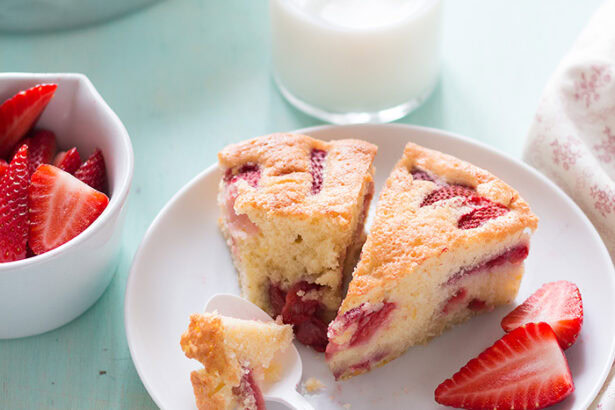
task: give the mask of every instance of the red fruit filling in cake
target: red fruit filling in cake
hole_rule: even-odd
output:
[[[464,277],[483,272],[487,272],[495,267],[508,263],[515,264],[523,262],[529,253],[529,249],[527,245],[520,245],[506,251],[495,257],[486,261],[470,267],[463,268],[455,273],[447,280],[446,285],[450,285],[454,284]]]
[[[269,290],[270,302],[274,310],[274,316],[282,315],[283,323],[293,325],[294,332],[297,339],[302,343],[311,347],[320,352],[324,352],[327,344],[327,324],[323,317],[325,310],[324,305],[319,302],[318,290],[323,287],[303,281],[296,284],[286,293],[276,285],[271,284]]]
[[[427,171],[416,168],[412,168],[410,171],[411,175],[412,175],[414,180],[419,180],[435,182],[435,178],[430,174]]]
[[[329,343],[326,351],[328,356],[343,347],[352,347],[362,343],[367,342],[380,327],[385,324],[390,314],[395,308],[395,303],[384,302],[378,306],[373,306],[369,304],[365,304],[347,311],[330,324],[328,335],[331,339],[344,333],[348,334],[343,338],[347,341],[342,345],[333,343]]]
[[[243,375],[238,386],[232,388],[232,392],[238,399],[239,403],[249,403],[257,410],[266,410],[265,402],[261,391],[253,376],[251,369],[243,367],[242,370]]]
[[[310,154],[310,172],[312,176],[312,183],[311,194],[317,194],[322,190],[324,162],[326,158],[327,152],[323,150],[317,149],[313,149]]]
[[[238,193],[236,183],[240,180],[245,180],[253,189],[257,187],[261,175],[260,168],[255,164],[247,164],[240,167],[233,174],[233,169],[229,169],[225,174],[224,180],[226,184],[226,209],[229,227],[233,230],[237,231],[241,231],[249,235],[255,234],[259,232],[258,228],[249,218],[246,214],[237,214],[234,207]]]
[[[509,209],[499,204],[491,204],[475,209],[465,214],[458,220],[458,229],[472,229],[480,226],[490,219],[494,219],[507,213]]]

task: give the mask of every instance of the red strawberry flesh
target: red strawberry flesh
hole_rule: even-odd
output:
[[[467,307],[472,311],[478,312],[489,308],[485,301],[475,298],[469,302]]]
[[[240,180],[245,180],[249,185],[253,187],[257,187],[261,176],[261,172],[260,168],[257,164],[250,163],[243,165],[237,169],[229,169],[227,170],[224,178],[226,183],[230,185],[235,183]]]
[[[15,155],[6,171],[0,180],[0,262],[9,262],[24,259],[27,252],[26,248],[28,236],[28,188],[30,183],[28,169],[28,145],[22,145]]]
[[[259,234],[260,230],[257,225],[252,222],[247,214],[238,214],[235,210],[235,203],[239,193],[237,185],[238,181],[246,181],[252,188],[257,188],[261,174],[260,168],[257,164],[249,163],[237,168],[231,168],[227,169],[224,178],[226,185],[225,197],[226,217],[227,226],[232,234],[241,231],[246,234],[251,235]]]
[[[422,203],[421,202],[421,207],[428,206],[440,201],[441,201],[457,197],[468,197],[476,195],[475,190],[469,187],[462,185],[448,185],[437,189],[433,191],[425,197]]]
[[[77,149],[74,147],[69,150],[65,152],[60,152],[56,157],[53,164],[64,171],[73,174],[78,170],[81,164],[81,159]]]
[[[434,178],[428,173],[425,171],[418,168],[412,168],[410,172],[413,177],[413,180],[418,180],[435,182]]]
[[[325,160],[327,155],[327,151],[316,149],[312,149],[310,156],[310,172],[312,176],[312,183],[311,194],[317,194],[321,191],[323,183],[324,165]]]
[[[446,283],[448,285],[454,284],[461,279],[467,276],[489,271],[494,268],[502,265],[506,263],[515,264],[523,262],[529,254],[529,249],[527,245],[523,244],[509,249],[487,260],[472,266],[464,267],[449,277]]]
[[[321,319],[321,313],[324,309],[323,305],[317,300],[304,298],[307,293],[313,291],[317,291],[322,287],[319,285],[302,281],[292,286],[286,293],[278,286],[271,284],[269,289],[270,301],[275,314],[281,314],[284,323],[293,325],[294,332],[297,340],[319,352],[324,352],[327,344],[327,324]]]
[[[443,313],[446,314],[453,310],[462,303],[467,295],[467,291],[465,288],[461,288],[447,300],[442,310]]]
[[[1,159],[0,160],[0,179],[4,175],[9,166],[9,164],[5,161]]]
[[[574,385],[567,361],[550,326],[545,323],[532,323],[516,329],[499,340],[492,346],[483,351],[478,357],[471,360],[454,375],[439,385],[435,391],[435,398],[438,403],[449,406],[468,409],[540,409],[560,402],[574,391]]]
[[[106,195],[94,189],[67,173],[52,165],[42,164],[32,176],[31,184],[29,189],[30,213],[29,245],[34,253],[38,255],[53,249],[69,241],[85,230],[105,209],[109,201]]]
[[[475,209],[461,216],[458,222],[458,229],[473,229],[481,226],[488,221],[504,215],[509,211],[505,206],[493,203],[494,204]]]
[[[56,139],[53,132],[45,130],[38,130],[29,138],[25,139],[23,143],[27,144],[29,148],[29,172],[31,176],[40,164],[51,163],[56,150]]]
[[[104,158],[100,149],[97,149],[77,170],[74,174],[75,177],[95,189],[101,192],[105,192],[106,180],[106,168]]]
[[[255,407],[255,410],[266,410],[265,402],[261,390],[255,380],[251,369],[245,368],[242,368],[243,374],[239,385],[232,388],[233,394],[240,398],[240,403],[254,403]]]
[[[350,347],[369,341],[379,328],[383,326],[396,306],[393,302],[385,302],[376,308],[368,308],[366,304],[362,304],[345,312],[337,317],[333,323],[329,326],[328,333],[329,338],[333,338],[342,333],[352,326],[356,324],[356,329],[348,341],[347,346]],[[330,341],[326,349],[326,358],[330,357],[343,347]]]
[[[41,84],[20,92],[7,100],[0,106],[0,157],[5,157],[9,155],[16,143],[29,131],[36,121],[53,96],[57,87],[57,84]]]
[[[583,322],[583,305],[580,291],[576,285],[567,281],[558,281],[545,284],[524,302],[502,319],[501,326],[507,333],[524,324],[534,322],[546,322],[551,326],[556,335],[562,349],[566,349],[575,343],[581,330]]]
[[[273,313],[273,316],[276,317],[281,314],[285,304],[286,298],[286,293],[277,285],[271,283],[269,287],[269,298]]]

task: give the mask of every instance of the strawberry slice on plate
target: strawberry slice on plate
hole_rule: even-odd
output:
[[[26,247],[28,236],[28,190],[29,184],[28,161],[28,145],[22,145],[15,155],[0,181],[0,262],[9,262],[24,259],[26,255]]]
[[[556,335],[562,349],[566,349],[574,344],[581,330],[583,319],[583,305],[580,291],[576,285],[567,281],[558,281],[545,284],[524,302],[502,319],[501,326],[507,333],[524,324],[532,322],[546,322],[551,326]]]
[[[38,130],[30,137],[23,140],[22,143],[28,145],[29,149],[29,171],[31,176],[38,167],[38,166],[45,163],[49,163],[53,160],[56,149],[56,140],[55,135],[53,132],[45,130]]]
[[[561,401],[574,391],[574,385],[567,361],[550,326],[543,322],[528,324],[513,330],[464,366],[451,378],[439,385],[435,391],[435,398],[438,403],[454,407],[469,409],[541,409]]]
[[[78,179],[89,185],[96,190],[103,191],[106,184],[106,169],[103,154],[98,148],[77,170],[74,174]]]
[[[57,84],[41,84],[18,93],[0,105],[0,157],[5,157],[9,155],[14,146],[30,129],[34,124],[53,96],[57,88]]]
[[[67,151],[63,151],[57,154],[54,160],[53,165],[73,175],[79,168],[81,164],[81,159],[76,147],[74,147]]]
[[[66,172],[54,166],[45,164],[40,166],[32,176],[31,184],[29,192],[30,206],[30,216],[29,245],[33,252],[38,255],[53,249],[67,242],[81,233],[103,212],[109,201],[106,195],[92,188]]]

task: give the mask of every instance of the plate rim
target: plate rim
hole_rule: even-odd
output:
[[[517,165],[551,187],[562,199],[568,203],[580,219],[588,226],[591,233],[600,244],[600,251],[605,259],[609,261],[610,274],[608,275],[611,292],[615,296],[615,267],[606,246],[593,224],[572,198],[555,183],[529,164],[481,141],[475,140],[456,133],[441,129],[416,125],[395,123],[387,124],[321,125],[302,128],[287,132],[303,134],[346,128],[362,128],[369,129],[394,128],[406,130],[410,132],[415,131],[434,133],[451,140],[459,140],[472,146],[480,148],[498,156],[499,158]],[[162,402],[149,382],[143,370],[135,359],[132,332],[128,326],[129,318],[129,295],[133,292],[135,273],[145,247],[151,239],[151,234],[161,222],[176,202],[187,192],[192,189],[211,173],[215,172],[218,167],[215,162],[197,174],[179,189],[163,206],[151,223],[142,238],[132,260],[125,290],[124,300],[124,328],[131,358],[141,382],[152,399],[158,407],[163,408]],[[586,408],[596,399],[612,367],[606,366],[599,378],[599,381],[588,396],[587,400],[581,404],[581,408]],[[615,360],[615,337],[610,342],[609,358],[607,362],[612,364]]]

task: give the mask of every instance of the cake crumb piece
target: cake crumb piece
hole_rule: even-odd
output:
[[[347,410],[351,408],[351,404],[349,403],[345,403],[344,405],[343,403],[343,408]]]
[[[318,379],[314,377],[309,377],[304,384],[304,387],[307,392],[311,394],[318,392],[324,389],[325,385]]]

